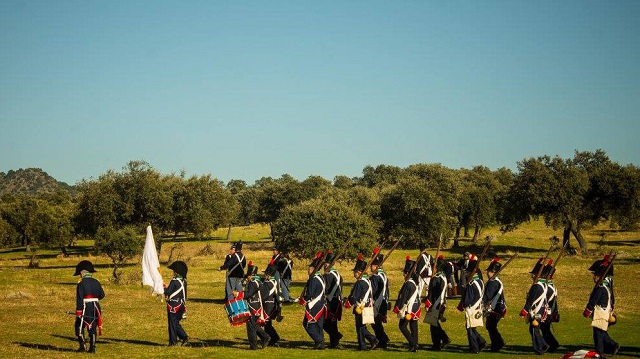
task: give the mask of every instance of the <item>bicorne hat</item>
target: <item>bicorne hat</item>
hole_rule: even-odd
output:
[[[81,260],[77,265],[75,271],[74,276],[80,275],[82,270],[85,270],[91,273],[97,272],[96,271],[93,266],[92,262],[91,262],[87,260]]]
[[[185,262],[181,261],[176,261],[167,267],[171,269],[180,275],[185,278],[187,277],[188,268]]]

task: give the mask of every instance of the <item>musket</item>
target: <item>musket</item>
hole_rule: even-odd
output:
[[[611,268],[612,268],[613,262],[617,255],[617,253],[614,253],[609,255],[609,262],[604,272],[600,276],[595,284],[594,289],[594,290],[600,285],[601,285]]]
[[[534,283],[537,282],[542,273],[543,267],[544,269],[544,264],[549,257],[550,256],[550,252],[555,248],[556,244],[557,243],[553,242],[552,243],[549,249],[545,255],[541,263],[541,265],[533,280]]]
[[[375,258],[378,254],[380,250],[380,247],[376,247],[373,252],[371,259],[366,263],[369,264],[375,259]],[[365,269],[359,273],[360,274],[356,277],[356,281],[360,279],[367,271],[368,266],[365,266]]]
[[[314,267],[313,273],[309,274],[309,279],[311,279],[324,263],[324,260],[327,254],[328,250],[325,250],[320,260]],[[302,291],[300,297],[304,296],[305,293],[309,282],[309,280],[308,279],[304,286]],[[315,258],[319,258],[317,254]]]
[[[545,276],[545,280],[549,280],[549,279],[553,274],[555,271],[556,266],[558,262],[563,256],[565,252],[564,246],[560,251],[557,258],[556,258],[555,262],[552,263],[552,268],[550,272]]]
[[[353,237],[350,237],[343,245],[340,249],[339,251],[333,259],[329,264],[329,268],[331,268],[339,258],[343,255],[346,248],[351,241]]]
[[[390,250],[385,256],[379,265],[379,267],[383,267],[382,266],[387,259],[388,259],[392,252],[396,249],[403,237],[403,235],[401,235],[397,241],[394,244]]]
[[[434,279],[432,278],[434,277],[436,272],[437,262],[439,254],[442,244],[442,234],[441,232],[438,245],[435,258],[434,259],[434,268],[432,268],[432,272],[430,276],[430,279]],[[428,297],[429,290],[428,286],[425,293],[425,298]]]
[[[476,273],[480,263],[482,259],[484,259],[491,241],[493,239],[493,235],[489,237],[488,236],[483,249],[483,251],[480,257],[479,256],[474,267],[472,271],[467,275],[466,280],[466,285],[469,285],[473,279],[474,274]]]
[[[494,275],[495,278],[501,271],[505,269],[512,260],[518,257],[519,253],[517,252],[515,252],[512,257],[508,259]]]

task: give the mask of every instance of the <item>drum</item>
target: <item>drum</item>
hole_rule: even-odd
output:
[[[227,313],[230,322],[232,326],[238,326],[243,324],[250,319],[250,314],[246,300],[233,298],[225,303],[225,309]]]

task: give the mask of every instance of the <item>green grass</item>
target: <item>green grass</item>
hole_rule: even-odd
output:
[[[232,357],[238,355],[249,358],[285,356],[297,358],[311,355],[315,358],[359,358],[364,354],[357,351],[353,316],[347,311],[338,327],[345,336],[343,340],[344,350],[311,351],[311,341],[301,325],[303,308],[297,305],[284,306],[284,321],[274,324],[283,339],[282,347],[253,352],[248,350],[245,327],[231,327],[223,309],[224,273],[217,270],[228,248],[225,229],[221,229],[205,240],[164,243],[161,255],[163,277],[169,282],[171,271],[165,267],[173,248],[173,260],[180,258],[189,264],[189,297],[187,319],[182,322],[193,343],[191,347],[167,347],[166,311],[164,305],[150,295],[148,288],[140,286],[141,271],[138,259],[123,269],[123,284],[116,285],[110,282],[111,270],[107,257],[77,255],[65,258],[52,251],[43,251],[38,263],[39,268],[27,269],[29,254],[19,250],[0,250],[0,295],[3,305],[0,316],[0,358],[74,358],[84,355],[73,352],[77,345],[73,336],[73,317],[64,313],[73,310],[77,277],[72,276],[77,262],[82,259],[92,260],[98,271],[94,276],[102,282],[107,297],[101,302],[104,314],[104,332],[98,343],[98,356],[106,358]],[[610,329],[611,336],[623,346],[619,358],[640,357],[640,335],[635,331],[640,325],[637,309],[640,305],[636,278],[640,278],[640,233],[606,231],[605,243],[600,243],[604,228],[596,228],[585,233],[591,249],[590,257],[566,257],[559,262],[555,282],[558,288],[561,322],[554,325],[555,333],[562,346],[557,354],[544,354],[543,358],[559,358],[563,352],[593,348],[590,321],[581,315],[593,282],[587,269],[595,258],[614,249],[619,253],[616,265],[616,294],[619,323]],[[532,352],[527,325],[517,317],[530,284],[527,274],[537,258],[544,255],[549,245],[548,238],[557,233],[536,222],[503,236],[496,231],[483,234],[498,234],[490,253],[507,258],[517,250],[520,254],[501,275],[509,308],[507,317],[498,325],[508,345],[501,353],[482,352],[478,358],[541,358]],[[427,323],[419,323],[421,350],[417,355],[433,358],[458,358],[468,350],[463,315],[455,310],[457,299],[452,299],[446,314],[448,321],[442,325],[454,342],[443,353],[426,351],[431,343]],[[242,239],[245,243],[244,254],[263,270],[271,255],[268,227],[252,226],[232,229],[232,240]],[[397,327],[398,319],[392,316],[385,328],[391,339],[390,350],[366,352],[368,358],[403,358],[408,355],[405,341]],[[396,297],[402,281],[401,271],[406,254],[416,256],[418,250],[397,250],[385,265],[390,278],[392,297]],[[305,279],[306,260],[296,260],[292,294],[298,295]],[[463,240],[461,248],[443,250],[447,258],[458,258],[467,248],[479,252],[479,247]],[[346,281],[345,290],[348,294],[353,281],[350,271],[354,263],[343,262],[338,266]],[[90,253],[91,241],[80,241],[75,249],[79,253]],[[213,251],[206,255],[199,254],[208,244]],[[480,327],[479,332],[488,340],[487,331]],[[481,268],[487,268],[488,260],[481,263]]]

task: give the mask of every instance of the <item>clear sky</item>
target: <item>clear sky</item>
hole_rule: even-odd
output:
[[[302,181],[313,174],[332,180],[336,175],[361,176],[363,167],[383,164],[403,167],[418,163],[439,163],[450,168],[470,168],[476,165],[517,170],[518,160],[545,155],[573,158],[574,151],[604,150],[615,163],[640,165],[640,1],[443,1],[270,1],[4,0],[0,2],[0,172],[38,166],[57,179],[71,184],[122,168],[131,160],[144,160],[164,175],[185,170],[188,176],[209,174],[225,182],[238,178],[252,184],[261,177],[288,174]]]

